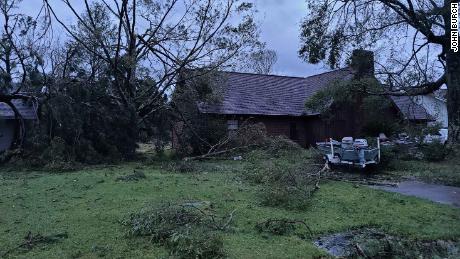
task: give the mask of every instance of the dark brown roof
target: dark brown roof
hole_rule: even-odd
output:
[[[424,107],[415,103],[410,97],[406,96],[391,96],[391,98],[396,105],[399,110],[403,115],[405,119],[412,120],[432,120],[431,116],[428,114]]]
[[[34,102],[16,99],[12,101],[13,105],[17,108],[19,112],[24,119],[31,119],[29,120],[37,119],[36,110],[36,108],[33,103]],[[13,110],[7,104],[0,102],[0,119],[15,119],[15,115]]]
[[[200,112],[206,113],[234,115],[275,115],[296,116],[313,115],[318,113],[314,111],[307,111],[305,107],[306,100],[319,90],[325,87],[330,83],[337,80],[345,80],[350,79],[352,75],[349,67],[342,69],[305,78],[299,77],[293,77],[255,74],[232,72],[223,72],[226,83],[224,87],[223,101],[218,104],[199,104]]]
[[[222,101],[216,104],[199,103],[199,108],[202,113],[234,115],[255,115],[284,116],[307,116],[320,114],[316,111],[306,111],[305,102],[318,91],[325,88],[332,82],[342,80],[350,80],[353,76],[352,70],[348,67],[304,78],[302,77],[293,77],[255,74],[234,72],[222,72],[224,77],[223,96]],[[410,97],[391,97],[398,108],[407,119],[416,120],[423,120],[430,119],[425,109],[417,104],[412,103]]]

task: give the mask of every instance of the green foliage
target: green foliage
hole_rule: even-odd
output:
[[[400,128],[399,123],[400,119],[388,113],[393,105],[392,101],[387,97],[378,96],[372,95],[368,95],[363,98],[361,107],[360,108],[364,115],[364,120],[362,128],[362,133],[367,136],[377,136],[381,133],[384,133],[390,136],[397,132]]]
[[[85,84],[76,82],[60,84],[56,92],[51,94],[49,98],[41,107],[39,114],[41,124],[32,126],[26,140],[23,159],[33,161],[37,164],[51,168],[57,168],[66,169],[65,164],[77,163],[92,164],[107,162],[115,162],[134,157],[137,144],[139,128],[137,122],[137,117],[134,111],[121,106],[105,93],[105,87],[104,83]]]
[[[356,114],[354,123],[361,126],[361,134],[368,136],[376,136],[382,132],[389,136],[396,132],[401,127],[397,125],[401,119],[389,112],[392,106],[392,101],[387,97],[367,94],[367,91],[372,92],[378,92],[380,85],[375,79],[359,79],[361,80],[340,81],[331,83],[329,86],[322,90],[317,92],[307,101],[305,105],[308,110],[320,112],[323,119],[334,119],[336,111],[345,111]]]
[[[54,137],[51,142],[49,147],[44,150],[40,157],[40,161],[48,161],[44,164],[48,170],[69,170],[73,168],[74,158],[72,154],[70,153],[66,143],[65,144],[65,140],[60,137]]]
[[[360,48],[369,48],[374,46],[375,42],[379,41],[389,47],[395,47],[395,35],[404,33],[404,29],[410,22],[401,24],[397,22],[406,14],[385,5],[385,2],[379,1],[370,3],[363,1],[355,2],[344,1],[346,2],[336,1],[332,2],[324,0],[306,0],[308,12],[300,26],[300,35],[301,45],[299,51],[299,56],[306,61],[310,63],[317,63],[324,61],[332,68],[336,68],[343,64],[347,57],[347,53],[352,49]],[[405,49],[396,48],[400,51]],[[398,52],[393,55],[398,55]]]
[[[119,181],[136,181],[144,179],[146,179],[146,178],[145,174],[141,171],[137,170],[133,170],[133,173],[128,175],[118,177],[116,180]]]
[[[437,123],[432,125],[416,124],[409,124],[403,125],[402,130],[404,132],[408,134],[412,139],[417,140],[423,141],[426,135],[430,134],[433,135],[439,135],[439,131],[442,127],[441,124]]]
[[[312,235],[310,227],[306,223],[305,221],[301,220],[295,220],[283,217],[279,218],[270,218],[256,224],[255,229],[260,233],[267,233],[272,235],[281,236],[289,236],[294,234],[300,238],[304,239]]]
[[[287,153],[291,153],[296,151],[301,152],[305,150],[297,143],[291,140],[284,136],[275,136],[273,137],[269,136],[271,137],[266,137],[263,145],[262,148],[266,153],[272,155],[270,156],[279,157]]]
[[[354,233],[352,242],[359,245],[362,249],[365,255],[370,258],[454,258],[458,256],[459,252],[457,247],[460,243],[458,242],[438,240],[439,241],[414,240],[393,236],[374,230],[369,230],[368,233]],[[361,255],[353,248],[349,257],[357,257]]]
[[[292,220],[284,218],[280,218],[282,219],[269,219],[262,222],[258,223],[255,227],[257,231],[262,233],[263,232],[269,233],[275,235],[286,235],[290,234],[294,232],[296,228],[295,222],[292,222]]]
[[[189,258],[205,259],[216,258],[224,258],[225,256],[223,241],[222,237],[215,233],[210,232],[203,228],[192,228],[187,230],[187,232],[183,233],[174,233],[167,241],[165,245],[166,248],[171,251],[171,255],[175,256],[178,258],[188,259]]]
[[[381,146],[381,156],[380,163],[378,168],[382,170],[389,169],[393,169],[395,160],[401,159],[401,149],[397,146],[392,145],[390,146]]]
[[[287,186],[278,183],[271,186],[265,186],[260,194],[261,200],[261,204],[265,206],[278,207],[294,210],[301,210],[307,208],[310,203],[310,200],[313,193],[316,190],[314,186],[300,186],[304,183],[299,183],[294,186],[287,185]]]
[[[263,146],[268,147],[273,142],[270,142],[271,138],[268,139],[265,126],[263,123],[254,123],[250,120],[245,120],[247,121],[242,122],[237,131],[231,136],[229,140],[228,147],[243,147],[256,146],[258,147]],[[274,137],[277,138],[279,137]]]
[[[434,141],[431,143],[422,144],[420,148],[424,158],[428,161],[433,162],[437,162],[445,160],[449,153],[449,149],[443,144],[438,141]]]
[[[323,5],[308,5],[312,10],[313,15],[309,17],[302,23],[301,40],[304,43],[299,51],[299,55],[305,60],[311,63],[315,64],[322,60],[326,57],[326,49],[328,45],[325,45],[327,38],[322,36],[326,33],[327,23],[326,16],[327,18],[327,5],[325,4]]]
[[[197,171],[197,166],[195,162],[191,161],[177,161],[179,162],[175,162],[172,166],[173,171],[181,173],[191,173]]]
[[[430,162],[426,159],[423,158],[423,153],[420,158],[416,158],[407,151],[396,146],[392,147],[384,147],[382,150],[382,161],[378,168],[380,174],[388,175],[393,178],[400,179],[398,178],[404,179],[408,177],[418,179],[424,182],[455,186],[460,186],[460,174],[457,173],[460,169],[460,165],[457,157],[448,157],[442,161]]]
[[[260,190],[258,195],[262,205],[266,206],[287,208],[288,209],[305,209],[309,204],[313,194],[317,189],[316,183],[319,176],[318,172],[320,168],[310,165],[312,157],[310,153],[300,149],[284,150],[284,154],[280,152],[274,161],[272,154],[262,149],[262,154],[268,154],[272,159],[268,160],[265,156],[257,156],[251,160],[259,161],[248,167],[242,177],[253,184],[261,185]],[[261,164],[258,159],[267,159]]]
[[[223,242],[222,238],[211,228],[215,225],[214,221],[201,211],[193,206],[177,205],[160,205],[162,206],[150,207],[145,208],[138,213],[132,214],[124,223],[130,227],[129,232],[131,236],[148,236],[152,242],[165,246],[170,252],[170,254],[179,258],[220,258],[224,257]]]
[[[124,235],[131,226],[120,226],[118,222],[149,204],[162,204],[165,200],[178,201],[185,199],[207,200],[212,202],[210,207],[220,215],[238,208],[233,219],[234,228],[221,234],[228,258],[314,258],[326,255],[308,240],[303,240],[295,236],[302,226],[292,235],[277,236],[258,232],[254,227],[257,223],[269,218],[304,219],[311,228],[314,237],[369,225],[375,226],[397,236],[421,240],[455,240],[460,238],[460,215],[458,209],[416,198],[335,181],[323,181],[320,188],[310,200],[311,208],[304,210],[288,210],[260,205],[260,200],[256,198],[261,185],[253,185],[241,179],[251,165],[262,165],[275,161],[282,168],[298,161],[311,161],[308,150],[301,154],[297,152],[278,158],[272,158],[258,150],[253,150],[250,156],[240,161],[213,160],[196,162],[206,174],[191,175],[187,174],[174,174],[160,161],[149,166],[139,162],[121,164],[114,166],[101,166],[87,167],[76,172],[53,173],[49,172],[32,172],[0,170],[0,206],[1,216],[0,233],[8,233],[0,236],[0,254],[21,244],[27,232],[49,234],[67,231],[69,236],[58,243],[48,244],[43,248],[32,249],[26,253],[13,252],[8,257],[47,258],[97,257],[99,249],[94,253],[92,247],[107,247],[104,258],[168,258],[170,250],[161,245],[149,243],[149,236],[130,238]],[[405,176],[418,173],[451,172],[449,177],[445,173],[445,180],[458,178],[459,164],[429,163],[417,160],[418,166],[400,173]],[[116,182],[117,177],[129,174],[140,166],[147,177],[143,180],[124,183]]]
[[[201,113],[198,106],[202,104],[212,105],[220,101],[222,97],[221,89],[223,77],[212,71],[205,71],[197,70],[185,72],[191,79],[186,80],[176,88],[173,94],[172,103],[175,110],[177,119],[174,125],[179,144],[177,151],[180,156],[194,155],[206,153],[212,145],[216,144],[226,136],[227,132],[227,122],[223,118],[216,116]],[[201,76],[192,77],[195,73]]]
[[[128,233],[132,236],[147,236],[151,238],[152,242],[157,243],[162,243],[173,236],[173,234],[182,228],[186,228],[190,225],[204,225],[202,215],[196,210],[182,206],[160,205],[162,206],[155,206],[144,208],[139,212],[131,214],[126,223],[130,228]]]

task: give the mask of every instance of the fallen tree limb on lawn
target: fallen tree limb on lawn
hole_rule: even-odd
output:
[[[231,152],[236,150],[243,149],[255,146],[257,145],[249,145],[245,146],[237,147],[219,151],[217,151],[193,157],[187,157],[183,159],[186,161],[199,160],[206,159],[219,155]]]
[[[7,251],[0,256],[0,257],[4,257],[18,249],[22,248],[25,249],[30,250],[39,244],[45,244],[54,243],[60,241],[61,239],[68,238],[68,237],[67,233],[54,234],[52,235],[44,236],[38,233],[39,234],[33,234],[29,230],[28,235],[24,237],[24,241],[19,245]]]
[[[313,231],[312,233],[311,229],[304,220],[293,220],[286,218],[271,218],[259,223],[257,223],[255,227],[257,231],[261,232],[265,232],[277,235],[286,235],[296,230],[298,224],[299,225],[303,225],[308,232],[310,236],[310,239],[313,235]]]

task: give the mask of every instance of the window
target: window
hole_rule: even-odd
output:
[[[297,129],[296,123],[295,122],[291,122],[290,125],[290,139],[294,140],[298,140]]]
[[[238,120],[228,120],[227,122],[227,126],[229,131],[237,130],[238,128]]]

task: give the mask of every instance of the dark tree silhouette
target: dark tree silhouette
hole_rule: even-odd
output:
[[[376,70],[377,77],[383,81],[385,86],[382,90],[372,94],[399,95],[420,95],[432,93],[447,84],[447,103],[449,126],[449,143],[454,144],[460,143],[460,54],[451,50],[451,4],[459,2],[452,0],[337,0],[307,0],[309,12],[301,26],[301,35],[302,45],[299,51],[300,56],[307,61],[313,63],[324,61],[332,67],[340,65],[344,60],[345,54],[358,47],[372,49],[379,55]]]

